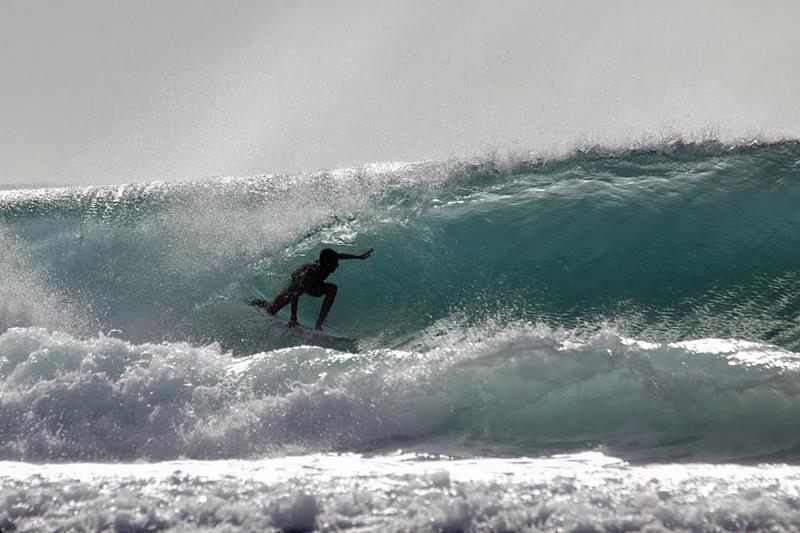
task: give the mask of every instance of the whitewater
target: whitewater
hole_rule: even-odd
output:
[[[665,141],[641,146],[588,148],[544,156],[375,164],[334,171],[91,187],[0,190],[0,530],[430,531],[796,531],[800,526],[800,238],[800,143],[794,140],[738,143]],[[287,329],[267,321],[248,301],[275,296],[293,270],[327,246],[346,252],[376,249],[367,261],[345,261],[331,278],[340,288],[325,329],[359,339],[357,352],[303,344]],[[300,300],[299,322],[312,325],[321,301],[306,297]]]

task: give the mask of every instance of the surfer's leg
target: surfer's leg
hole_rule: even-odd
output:
[[[324,291],[325,297],[321,307],[315,327],[318,330],[322,330],[322,325],[329,311],[333,304],[338,290],[336,284],[326,283],[324,285]]]
[[[277,295],[270,306],[265,310],[271,315],[275,315],[284,307],[290,302],[290,296],[286,290]]]

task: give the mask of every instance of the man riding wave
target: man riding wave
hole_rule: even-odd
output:
[[[303,293],[315,297],[325,297],[323,302],[314,328],[322,331],[322,325],[334,301],[338,289],[336,285],[326,281],[327,277],[337,269],[339,260],[348,259],[367,259],[374,250],[371,248],[357,255],[336,252],[330,248],[326,248],[320,251],[318,260],[301,266],[292,273],[289,283],[285,289],[277,295],[271,304],[265,300],[257,299],[250,302],[251,305],[263,308],[271,315],[276,315],[286,304],[291,304],[291,315],[288,325],[292,327],[298,325],[297,314],[299,299]]]

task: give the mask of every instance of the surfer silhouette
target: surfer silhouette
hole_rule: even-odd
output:
[[[251,300],[250,304],[265,309],[270,315],[276,315],[286,304],[291,304],[291,317],[288,324],[290,328],[298,325],[297,318],[298,303],[301,295],[305,294],[315,297],[325,297],[316,322],[315,329],[322,330],[322,325],[335,299],[338,289],[336,285],[325,281],[327,277],[337,269],[340,260],[347,259],[367,259],[374,250],[371,248],[357,255],[336,252],[330,248],[326,248],[320,251],[318,260],[301,266],[292,273],[289,283],[285,289],[275,297],[272,303],[262,299]]]

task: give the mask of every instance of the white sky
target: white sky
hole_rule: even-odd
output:
[[[287,172],[356,165],[369,162],[476,156],[493,151],[523,152],[566,147],[578,142],[623,143],[674,133],[695,136],[711,131],[724,139],[757,135],[800,137],[800,1],[583,1],[553,0],[455,1],[291,1],[165,0],[154,2],[107,0],[0,0],[0,184],[93,184]]]

